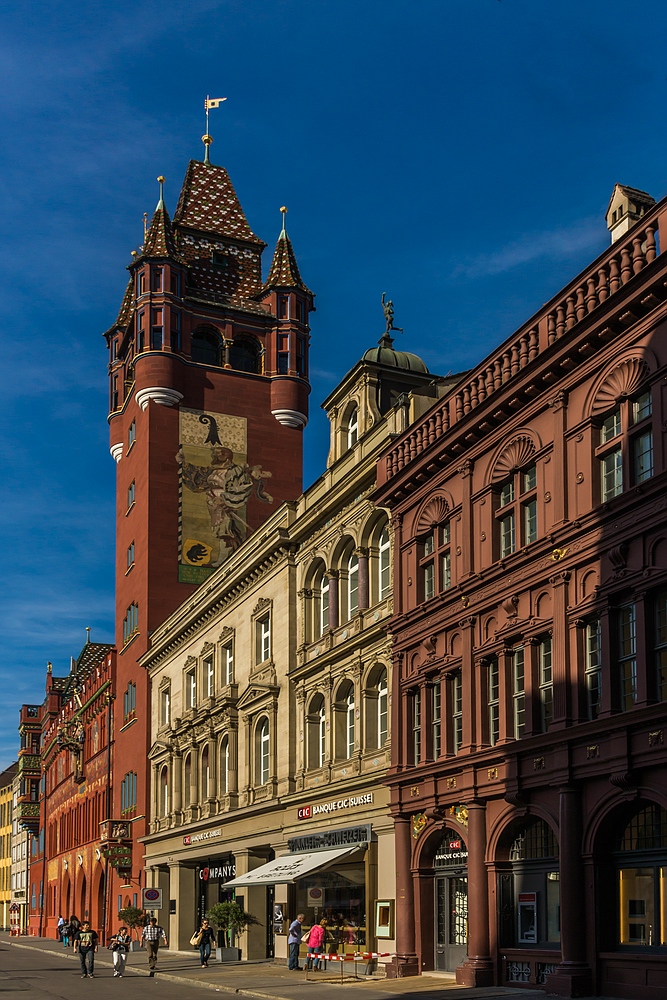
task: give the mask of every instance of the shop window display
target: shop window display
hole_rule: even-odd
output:
[[[341,953],[367,947],[367,927],[365,871],[364,862],[341,864],[336,869],[316,873],[309,877],[299,880],[296,884],[295,912],[303,912],[306,916],[303,927],[308,928],[325,918],[327,922],[326,950],[331,953]]]

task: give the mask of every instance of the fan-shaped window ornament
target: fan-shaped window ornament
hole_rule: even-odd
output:
[[[649,374],[649,367],[645,360],[638,358],[630,358],[620,363],[608,374],[599,387],[596,394],[592,410],[593,414],[601,413],[612,408],[618,400],[623,399],[633,394]]]
[[[430,499],[418,516],[416,528],[416,534],[421,535],[427,532],[435,526],[448,519],[449,513],[449,506],[446,500],[442,496],[437,496]]]
[[[526,435],[519,435],[507,444],[496,459],[493,469],[492,478],[496,482],[507,478],[527,464],[536,451],[535,445],[532,439]]]

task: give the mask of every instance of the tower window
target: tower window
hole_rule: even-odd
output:
[[[296,366],[297,374],[302,376],[306,374],[307,369],[306,360],[306,343],[304,337],[297,337],[297,351]]]
[[[289,319],[289,300],[287,296],[279,296],[278,301],[278,319]]]
[[[662,590],[656,596],[654,604],[655,628],[655,644],[654,648],[655,662],[655,679],[656,689],[655,694],[658,701],[667,701],[667,591]]]
[[[128,431],[128,453],[135,443],[136,439],[136,420],[133,420],[130,425]]]
[[[153,267],[151,270],[151,290],[154,292],[161,292],[163,288],[163,268],[159,267]]]
[[[144,271],[138,271],[136,279],[136,288],[137,296],[140,296],[144,294],[146,290],[146,284],[145,275]]]
[[[179,273],[172,270],[171,273],[171,293],[179,297],[181,296],[181,276]]]
[[[127,563],[127,572],[134,566],[135,560],[135,543],[133,540],[128,547],[126,555]]]
[[[348,449],[352,448],[358,440],[359,433],[358,412],[356,407],[350,412],[347,423],[347,445]]]
[[[413,738],[413,764],[419,764],[421,760],[421,692],[418,690],[412,694]]]
[[[152,312],[151,337],[151,350],[161,350],[163,345],[163,309],[154,309]]]
[[[296,304],[296,310],[297,318],[298,322],[305,325],[306,321],[306,311],[305,304],[303,300],[297,299]]]
[[[145,313],[142,309],[136,316],[136,345],[137,351],[143,351],[145,344],[145,330],[144,326],[145,318]]]
[[[181,314],[178,310],[171,309],[171,347],[172,351],[180,351],[182,342],[181,335]]]
[[[127,643],[138,631],[139,626],[138,617],[138,605],[135,602],[128,607],[123,623],[123,644]]]
[[[135,502],[135,492],[136,490],[135,481],[132,481],[128,488],[127,495],[127,513],[132,508]]]
[[[261,357],[260,348],[257,342],[249,338],[241,336],[235,337],[229,351],[229,356],[231,367],[235,370],[257,374],[261,374]]]
[[[222,343],[222,339],[218,331],[212,328],[205,327],[201,327],[193,331],[191,343],[191,355],[194,362],[207,365],[220,366],[221,362]]]
[[[432,728],[433,750],[433,759],[436,760],[440,757],[442,750],[442,691],[441,682],[437,680],[432,690]]]
[[[277,368],[279,374],[287,375],[289,370],[289,355],[286,353],[279,353],[278,356],[278,370]]]

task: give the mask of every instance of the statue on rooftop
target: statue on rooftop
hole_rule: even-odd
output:
[[[403,332],[403,328],[399,328],[394,325],[394,309],[392,300],[385,300],[386,293],[382,292],[382,305],[386,326],[384,335],[388,336],[391,330],[395,330],[399,332]]]

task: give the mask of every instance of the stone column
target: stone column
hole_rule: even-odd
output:
[[[185,951],[190,950],[189,939],[196,921],[196,899],[195,886],[196,872],[194,868],[187,867],[180,863],[169,863],[169,898],[175,901],[175,913],[169,916],[168,936],[171,949]]]
[[[548,401],[553,413],[553,460],[554,464],[553,475],[554,488],[552,493],[553,503],[553,521],[551,527],[561,525],[568,520],[568,498],[567,494],[568,484],[566,442],[565,438],[567,427],[567,394],[566,390],[560,390]],[[544,526],[540,526],[540,534],[544,534]],[[538,508],[544,509],[538,500]]]
[[[481,741],[476,732],[475,710],[478,702],[477,691],[477,684],[478,680],[474,658],[474,631],[476,624],[476,617],[472,616],[460,622],[463,632],[462,661],[462,669],[461,673],[463,708],[462,729],[462,753],[474,752]],[[443,724],[447,713],[442,711]]]
[[[462,580],[474,572],[474,550],[473,527],[472,496],[472,483],[473,463],[472,459],[466,459],[457,470],[462,479],[461,529],[460,534],[461,558],[460,563]]]
[[[228,778],[228,793],[234,792],[238,792],[238,724],[230,721],[228,732],[229,759]]]
[[[364,610],[369,607],[370,599],[369,565],[369,555],[368,548],[362,547],[355,550],[358,560],[358,606],[359,610]]]
[[[464,964],[456,969],[456,983],[469,987],[485,987],[493,985],[494,971],[490,955],[489,926],[488,877],[485,858],[486,846],[486,804],[482,800],[467,804],[468,814],[468,903],[469,923],[468,956]]]
[[[329,625],[332,630],[338,629],[339,621],[339,575],[337,570],[330,570],[326,572],[329,579]]]
[[[266,886],[260,884],[254,886],[240,886],[235,890],[236,898],[243,897],[243,909],[261,918],[261,924],[251,927],[240,936],[235,946],[241,948],[243,960],[260,960],[266,958],[266,928],[263,916],[266,912]],[[234,851],[237,878],[244,875],[266,863],[266,857],[254,854],[251,849],[239,849]]]
[[[182,755],[178,753],[173,756],[172,783],[172,811],[176,814],[180,814],[182,807]]]
[[[419,965],[415,948],[415,921],[413,876],[411,870],[411,861],[412,845],[410,816],[396,816],[394,821],[395,831],[396,885],[396,955],[391,966],[387,966],[388,972],[395,979],[419,974]]]
[[[581,806],[580,793],[577,789],[565,787],[560,790],[559,805],[560,847],[559,864],[560,875],[561,947],[561,961],[553,974],[547,976],[546,985],[547,992],[566,997],[580,997],[592,994],[592,974],[586,960],[586,901],[584,897],[584,870],[581,855]]]

